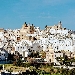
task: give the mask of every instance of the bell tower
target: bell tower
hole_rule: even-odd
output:
[[[61,21],[59,21],[58,26],[60,28],[62,28],[62,24]]]

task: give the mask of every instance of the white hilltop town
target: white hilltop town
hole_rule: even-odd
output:
[[[48,26],[46,25],[44,30],[41,30],[40,27],[36,27],[32,24],[33,25],[28,24],[25,22],[22,26],[22,28],[18,29],[13,29],[15,30],[10,29],[6,29],[0,28],[0,60],[4,60],[8,59],[8,55],[9,53],[12,54],[16,54],[16,52],[18,52],[24,57],[22,58],[27,58],[33,51],[35,52],[39,51],[37,52],[41,53],[39,52],[44,51],[46,53],[46,57],[43,59],[47,62],[51,62],[58,63],[55,58],[58,57],[63,57],[64,55],[64,54],[68,56],[70,58],[71,58],[75,57],[75,35],[74,31],[68,29],[63,27],[61,21],[57,24],[52,26]]]
[[[48,26],[47,24],[43,30],[40,29],[40,27],[36,27],[32,24],[31,26],[31,24],[27,24],[26,21],[22,26],[22,28],[18,29],[8,29],[0,28],[0,64],[8,64],[9,63],[10,65],[10,62],[12,59],[11,55],[16,56],[20,58],[20,54],[21,55],[21,59],[23,62],[24,63],[29,62],[30,64],[30,60],[36,61],[36,63],[53,63],[54,67],[62,67],[61,65],[62,63],[64,68],[65,66],[64,62],[60,63],[60,61],[56,58],[61,58],[62,61],[64,61],[66,57],[66,55],[69,60],[71,59],[75,59],[75,31],[67,29],[68,28],[63,27],[61,21],[59,21],[59,23],[52,26]],[[2,75],[7,74],[8,72],[7,70],[6,72],[4,65],[3,65],[3,69],[0,73],[3,73],[1,74],[0,75]],[[17,75],[19,72],[18,71],[16,72],[13,71],[11,75]],[[74,60],[71,64],[70,62],[71,65],[75,65],[75,64]],[[24,72],[23,71],[24,68],[20,70],[20,71]],[[35,56],[31,54],[33,54],[38,54]],[[72,69],[70,66],[69,69]],[[60,66],[55,66],[58,65]],[[74,66],[73,68],[75,68]],[[16,60],[17,62],[17,59]],[[10,73],[8,74],[9,75]]]

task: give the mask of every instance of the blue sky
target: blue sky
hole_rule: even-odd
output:
[[[10,28],[12,29],[21,28],[21,27],[24,23],[25,22],[32,24],[36,25],[34,26],[38,26],[42,29],[44,29],[45,25],[47,25],[52,26],[50,25],[58,24],[59,21],[63,21],[62,22],[63,27],[66,27],[68,29],[75,30],[75,0],[0,0],[0,28],[6,28],[4,29]]]

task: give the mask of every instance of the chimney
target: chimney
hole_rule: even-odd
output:
[[[33,27],[33,24],[32,25]]]
[[[25,23],[26,25],[26,22]]]
[[[58,22],[61,24],[61,21]]]

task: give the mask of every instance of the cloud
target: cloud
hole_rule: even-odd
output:
[[[39,16],[39,18],[51,18],[51,16]]]
[[[55,18],[57,17],[52,17],[49,12],[41,12],[39,16],[37,17],[40,18]]]
[[[38,16],[38,18],[45,18],[46,19],[55,18],[57,17],[47,16]]]
[[[31,18],[29,16],[21,15],[19,15],[19,18],[23,19],[26,18]]]

